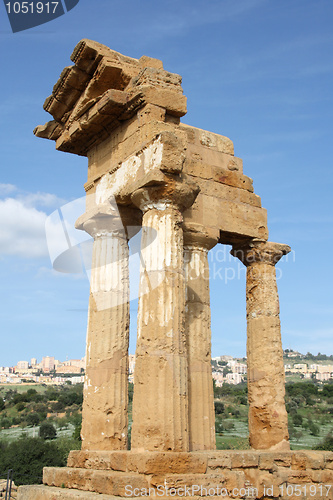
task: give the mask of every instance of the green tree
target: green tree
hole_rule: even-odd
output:
[[[303,420],[302,416],[300,414],[296,413],[297,414],[293,415],[293,424],[296,426],[302,426]]]
[[[9,418],[5,417],[3,417],[0,421],[0,427],[6,429],[10,428],[11,426],[11,420]]]
[[[34,426],[39,424],[40,422],[40,415],[37,413],[29,413],[26,417],[26,421],[29,426]]]
[[[320,450],[324,450],[333,451],[333,438],[332,434],[328,434],[321,443],[313,448],[313,449]]]
[[[57,434],[56,427],[55,429],[54,425],[48,422],[43,422],[40,427],[39,431],[39,435],[41,439],[47,440],[56,438]]]
[[[318,436],[319,434],[320,429],[318,425],[316,424],[309,418],[308,423],[308,428],[310,432],[310,434],[314,436]]]
[[[20,402],[16,404],[16,408],[18,412],[20,412],[24,410],[25,408],[25,406],[23,402]]]
[[[323,388],[322,395],[325,397],[333,397],[333,384],[325,384]]]
[[[215,410],[215,414],[219,415],[224,413],[224,403],[220,401],[215,401],[214,404]]]
[[[82,422],[76,424],[73,434],[73,439],[81,441],[81,434]]]
[[[215,420],[215,432],[220,435],[223,434],[224,430],[224,426],[221,417],[217,416]]]
[[[14,480],[17,485],[24,484],[42,483],[42,474],[44,466],[64,466],[66,462],[54,442],[47,442],[39,438],[24,438],[8,443],[0,442],[0,470],[5,471],[12,468],[14,472]]]
[[[132,402],[133,398],[134,388],[134,384],[130,382],[129,381],[128,388],[128,396],[129,402]]]

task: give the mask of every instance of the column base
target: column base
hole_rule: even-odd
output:
[[[227,498],[246,498],[257,499],[261,498],[284,499],[296,498],[298,491],[302,492],[301,498],[322,498],[333,499],[333,487],[329,490],[325,485],[333,484],[333,452],[317,451],[269,451],[249,450],[243,451],[227,450],[221,451],[177,452],[140,452],[122,451],[105,452],[71,451],[68,461],[68,467],[58,468],[48,467],[44,469],[44,485],[36,486],[20,486],[18,493],[18,500],[37,500],[98,499],[103,500],[144,497],[148,496],[157,498],[161,496],[186,499],[206,497]]]

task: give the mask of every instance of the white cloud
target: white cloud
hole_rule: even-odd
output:
[[[38,193],[29,193],[21,194],[16,198],[19,200],[26,206],[34,207],[39,206],[50,208],[51,207],[55,207],[65,203],[65,200],[59,199],[55,194],[36,192]]]
[[[47,216],[45,209],[58,206],[63,202],[55,194],[36,192],[38,193],[28,193],[23,191],[11,184],[0,184],[0,197],[5,198],[0,200],[0,255],[12,255],[27,258],[38,258],[48,256],[48,251],[45,232],[45,223]]]
[[[0,183],[0,196],[5,196],[16,191],[17,189],[18,188],[14,185],[10,184],[6,184]]]
[[[22,201],[11,198],[4,200],[0,200],[0,250],[1,254],[10,255],[14,255],[28,258],[45,256],[48,254],[45,235],[45,221],[47,216],[44,212],[40,211],[35,208],[24,205]]]

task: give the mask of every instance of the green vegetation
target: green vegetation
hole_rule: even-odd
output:
[[[57,427],[64,430],[72,425],[74,427],[79,424],[83,397],[82,392],[82,383],[74,386],[68,385],[57,387],[52,386],[50,387],[37,386],[28,388],[24,391],[18,391],[18,389],[10,386],[1,386],[0,391],[0,429],[9,429],[15,427],[19,427],[23,429],[36,426],[40,426],[45,420],[50,421]],[[3,434],[0,432],[0,440]]]
[[[55,439],[57,435],[57,431],[54,425],[50,423],[46,422],[43,422],[40,427],[39,430],[39,437],[45,440]]]
[[[42,471],[44,466],[61,466],[65,465],[61,451],[54,442],[46,442],[41,439],[31,438],[23,438],[9,443],[0,442],[0,471],[6,471],[13,468],[15,476],[14,479],[16,484],[33,484],[42,482]]]
[[[0,387],[0,474],[4,475],[10,467],[14,470],[17,484],[39,483],[41,479],[43,466],[62,466],[66,464],[68,454],[71,449],[80,449],[81,445],[80,439],[82,399],[82,385],[54,387],[38,386],[14,388],[10,386]],[[333,383],[320,384],[312,380],[308,381],[287,382],[286,387],[286,405],[288,413],[290,438],[292,449],[312,449],[333,450]],[[216,427],[216,441],[218,449],[249,449],[248,430],[248,416],[247,387],[244,383],[237,385],[224,384],[221,388],[214,385]],[[129,442],[132,420],[133,384],[129,384]]]
[[[289,432],[292,449],[331,449],[333,441],[333,424],[332,420],[333,408],[333,383],[319,384],[313,381],[290,382],[286,383],[286,405],[288,413]],[[248,420],[247,389],[245,384],[233,385],[224,384],[221,388],[214,386],[216,427],[216,440],[218,449],[245,449],[249,448],[248,439]]]
[[[65,466],[70,449],[81,449],[80,437],[82,398],[82,385],[53,387],[38,386],[30,387],[25,386],[25,390],[10,386],[0,387],[0,476],[5,476],[8,469],[14,469],[14,479],[16,484],[26,484],[41,483],[43,466]]]

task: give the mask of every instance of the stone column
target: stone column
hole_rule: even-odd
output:
[[[182,218],[181,211],[192,204],[198,191],[180,182],[172,186],[149,187],[140,189],[132,195],[132,200],[143,212],[141,250],[141,261],[138,318],[138,332],[134,381],[132,449],[139,451],[148,450],[171,451],[189,451],[188,433],[188,399],[187,358],[184,325],[185,303],[185,289],[183,255],[183,232],[181,226]]]
[[[208,251],[217,243],[217,239],[204,234],[185,231],[184,236],[184,254],[186,289],[186,302],[185,325],[188,359],[188,385],[189,425],[189,447],[190,451],[215,449],[216,445],[215,438],[215,422],[214,399],[211,360],[211,324],[209,278]]]
[[[94,238],[92,262],[88,319],[86,359],[86,373],[84,387],[82,433],[82,450],[112,450],[127,449],[128,416],[127,411],[128,389],[128,355],[129,333],[129,280],[128,257],[129,253],[127,235],[119,214],[110,209],[92,216],[85,214],[78,219],[76,227],[85,230]]]
[[[279,301],[276,280],[275,265],[283,256],[290,252],[290,246],[269,242],[255,241],[247,246],[235,248],[230,253],[240,259],[247,268],[246,294],[247,312],[247,349],[248,379],[249,421],[250,444],[252,448],[259,449],[289,450],[288,422],[285,405],[285,378],[279,314]]]

